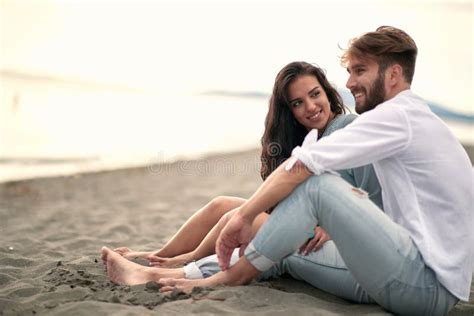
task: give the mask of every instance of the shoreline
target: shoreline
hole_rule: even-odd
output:
[[[13,183],[27,181],[33,181],[39,179],[46,179],[57,178],[72,177],[90,174],[97,174],[105,172],[113,172],[122,170],[143,169],[152,168],[158,166],[165,166],[193,161],[205,160],[209,158],[256,151],[261,149],[251,147],[233,151],[214,151],[184,155],[178,155],[155,163],[153,159],[148,159],[147,162],[129,162],[120,164],[116,163],[103,167],[96,166],[89,168],[81,168],[75,171],[65,171],[52,173],[48,175],[40,174],[36,176],[19,176],[18,178],[8,179],[2,179],[0,174],[0,185],[8,183]],[[69,161],[98,160],[98,158],[66,158],[58,160],[62,161]],[[46,161],[49,160],[44,158],[38,159],[31,159],[21,158],[25,161]],[[14,159],[3,159],[8,162]],[[0,159],[0,166],[2,162],[2,159]]]
[[[37,176],[21,178],[17,179],[5,180],[0,179],[0,186],[5,184],[32,181],[44,179],[49,179],[71,177],[79,177],[83,175],[98,174],[106,172],[114,172],[122,170],[145,169],[164,167],[176,164],[181,164],[194,161],[200,161],[213,158],[214,157],[224,157],[228,155],[232,156],[232,155],[251,152],[258,152],[261,149],[255,148],[253,149],[248,149],[229,152],[214,152],[199,154],[192,156],[178,157],[172,160],[160,162],[156,164],[151,163],[147,164],[141,164],[118,167],[114,167],[74,172],[70,172],[63,174],[57,174]],[[474,166],[474,144],[462,144],[473,166]],[[256,163],[260,163],[257,158]]]

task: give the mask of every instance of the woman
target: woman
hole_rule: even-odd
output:
[[[306,63],[295,62],[288,65],[281,70],[277,76],[269,105],[269,110],[265,122],[265,131],[262,138],[261,169],[261,176],[263,180],[285,160],[289,157],[293,148],[301,144],[310,129],[315,129],[319,130],[319,137],[327,135],[335,129],[343,127],[354,119],[354,115],[344,116],[345,109],[341,98],[335,89],[329,83],[321,69]],[[148,259],[153,266],[171,267],[195,260],[214,253],[214,238],[209,237],[208,241],[204,239],[224,214],[240,206],[246,201],[242,198],[221,196],[214,199],[192,216],[171,239],[165,246],[154,252],[134,252],[127,248],[122,247],[115,250],[127,258],[143,257]],[[319,117],[310,120],[304,117],[304,108],[294,102],[290,105],[287,94],[289,86],[296,78],[304,75],[312,75],[321,86],[324,96],[319,96],[317,101],[324,104],[318,107],[325,109]],[[322,244],[328,238],[322,229],[318,229],[313,241],[317,242],[316,249],[319,249]],[[339,116],[338,121],[328,133],[324,132],[336,116]],[[214,230],[211,236],[217,237]],[[199,247],[202,241],[203,245]]]
[[[337,92],[330,84],[321,69],[304,62],[293,62],[284,67],[277,75],[269,105],[269,109],[265,122],[265,131],[262,138],[261,175],[264,180],[285,160],[290,157],[292,149],[301,144],[309,131],[316,129],[318,139],[328,135],[355,120],[356,115],[344,115],[345,109],[341,98]],[[189,219],[169,242],[161,249],[156,252],[133,252],[126,248],[119,248],[115,251],[127,258],[140,257],[148,258],[153,266],[168,267],[199,259],[214,253],[216,239],[225,221],[218,221],[224,216],[228,219],[234,209],[245,203],[244,199],[229,197],[220,197],[213,200]],[[106,248],[103,252],[103,260],[108,266],[108,275],[114,282],[124,284],[137,284],[166,277],[181,278],[197,278],[204,277],[216,272],[217,266],[214,259],[207,259],[189,264],[184,269],[148,268],[123,260]],[[381,194],[378,182],[370,165],[358,168],[339,171],[340,175],[348,182],[369,192],[369,197],[381,207]],[[308,240],[299,250],[306,256],[313,251],[319,250],[329,237],[322,228],[316,227],[314,236],[309,236]],[[290,270],[287,263],[268,271],[263,277],[279,275],[284,272]],[[269,215],[262,212],[254,222],[252,228],[254,235]],[[336,251],[332,245],[330,251]]]

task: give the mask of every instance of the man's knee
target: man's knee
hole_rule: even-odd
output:
[[[298,192],[295,194],[302,194],[313,197],[322,189],[330,188],[336,186],[340,186],[342,180],[342,183],[348,183],[344,180],[340,176],[328,173],[324,173],[320,175],[314,175],[310,177],[300,184],[294,192]]]
[[[275,217],[286,212],[287,209],[291,209],[291,213],[296,216],[297,213],[310,211],[314,208],[314,204],[317,200],[316,196],[322,182],[326,181],[324,175],[318,176],[312,176],[307,179],[303,182],[298,185],[289,195],[278,204],[273,212],[271,217]]]
[[[327,173],[310,177],[303,182],[285,199],[286,203],[295,203],[300,206],[298,209],[302,208],[313,213],[314,217],[316,215],[313,211],[323,208],[328,203],[332,203],[335,198],[351,193],[352,186],[339,176]]]

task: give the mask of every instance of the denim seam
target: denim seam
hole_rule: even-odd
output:
[[[322,263],[310,260],[300,256],[295,256],[295,258],[297,258],[303,261],[310,262],[310,263],[318,265],[335,269],[344,270],[350,270],[346,267],[343,267],[332,265]]]
[[[417,289],[426,289],[424,290],[434,289],[437,287],[435,286],[437,285],[433,284],[429,286],[421,286],[409,284],[404,281],[403,281],[396,277],[394,277],[391,281],[389,285],[393,284],[394,282],[398,282],[398,283],[408,287],[411,287]]]

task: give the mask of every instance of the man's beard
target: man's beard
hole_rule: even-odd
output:
[[[373,83],[370,90],[370,94],[365,91],[364,90],[366,99],[365,103],[358,106],[356,105],[355,111],[359,114],[363,113],[371,110],[381,103],[385,101],[384,77],[384,73],[379,72],[378,76]]]

